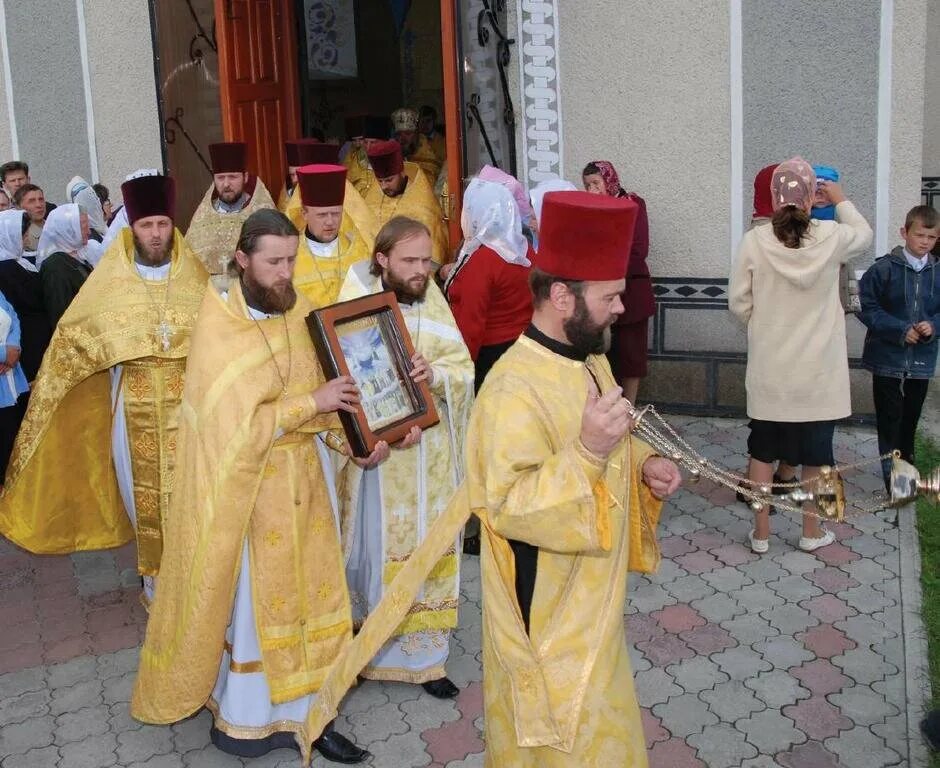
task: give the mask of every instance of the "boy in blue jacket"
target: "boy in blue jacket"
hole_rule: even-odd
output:
[[[937,331],[940,320],[940,272],[937,268],[937,258],[930,253],[937,242],[940,231],[940,214],[931,207],[922,205],[911,209],[900,232],[905,245],[896,247],[867,270],[859,283],[861,310],[859,317],[868,329],[864,345],[863,365],[873,373],[873,390],[880,454],[898,450],[902,458],[913,463],[914,437],[930,378],[934,376],[938,350]],[[891,461],[886,460],[881,463],[887,489],[889,481]]]

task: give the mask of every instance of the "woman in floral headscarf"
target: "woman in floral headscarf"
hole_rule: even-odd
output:
[[[817,477],[821,466],[833,464],[832,445],[835,421],[851,414],[845,323],[839,296],[840,266],[869,247],[873,231],[834,182],[822,182],[822,191],[836,208],[836,221],[820,221],[809,218],[816,192],[816,178],[811,166],[798,156],[777,165],[770,180],[773,214],[771,220],[748,231],[742,241],[729,285],[729,310],[747,325],[748,353],[746,373],[747,411],[751,421],[749,478],[755,486],[771,486],[774,461],[784,461],[792,467],[801,466],[803,481]],[[825,530],[812,514],[804,514],[799,548],[809,552],[834,542],[833,532]],[[755,525],[748,538],[755,553],[768,552],[770,528],[768,505],[755,512]]]
[[[612,339],[608,356],[614,375],[623,388],[623,395],[631,402],[635,402],[640,380],[647,375],[648,323],[655,310],[655,303],[647,261],[649,246],[649,227],[645,201],[639,195],[625,191],[620,184],[619,176],[613,165],[607,161],[593,161],[584,168],[582,175],[585,190],[590,193],[629,198],[639,205],[626,278],[626,288],[621,297],[624,310],[612,327]]]

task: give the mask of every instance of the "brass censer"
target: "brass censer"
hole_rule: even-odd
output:
[[[782,495],[773,495],[771,485],[762,485],[713,463],[699,453],[666,422],[653,406],[647,405],[637,409],[630,409],[634,424],[633,434],[646,442],[662,456],[670,458],[690,473],[690,482],[695,483],[703,477],[742,494],[747,498],[752,509],[757,511],[770,504],[787,512],[811,515],[827,521],[844,521],[846,514],[846,500],[842,475],[847,472],[891,458],[890,496],[881,494],[873,504],[865,505],[852,502],[853,514],[870,513],[907,504],[921,496],[940,501],[940,467],[936,468],[925,478],[897,452],[845,465],[821,467],[819,475],[813,479],[774,485],[787,491]],[[805,501],[815,505],[817,512],[806,511],[801,506]]]

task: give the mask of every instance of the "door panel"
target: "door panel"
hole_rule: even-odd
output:
[[[285,164],[283,142],[300,134],[299,97],[297,82],[297,60],[292,3],[282,0],[215,0],[218,35],[223,132],[226,140],[247,142],[248,146],[249,171],[258,175],[276,198],[284,177]]]

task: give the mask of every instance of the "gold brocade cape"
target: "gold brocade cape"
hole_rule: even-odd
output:
[[[379,547],[383,561],[371,564],[381,570],[383,588],[390,583],[421,541],[421,535],[443,511],[463,477],[462,454],[466,429],[474,394],[474,366],[446,300],[434,282],[430,280],[424,301],[400,307],[415,347],[434,369],[431,392],[441,423],[423,431],[420,444],[408,450],[396,450],[378,467],[381,507],[366,510],[367,515],[377,514],[383,530]],[[397,635],[451,629],[457,626],[457,608],[459,597],[459,558],[454,537],[449,550],[434,568],[423,588],[421,599],[412,606],[406,619],[396,631]],[[341,504],[344,551],[348,560],[357,527],[362,470],[351,462],[346,468],[345,490]],[[382,291],[381,279],[370,272],[365,262],[350,269],[338,299],[345,301]],[[379,670],[371,667],[363,673],[366,678],[409,681],[407,670]],[[366,596],[353,594],[354,607],[358,596],[361,605],[368,603]]]
[[[301,295],[287,315],[256,321],[249,316],[238,282],[224,299],[214,289],[207,291],[193,335],[178,434],[178,473],[167,521],[159,587],[150,614],[130,712],[137,720],[163,725],[186,718],[207,703],[218,675],[245,542],[249,545],[253,601],[263,670],[275,704],[317,691],[331,661],[351,637],[351,620],[338,536],[314,443],[316,433],[340,428],[335,413],[318,415],[312,392],[324,381],[305,322],[311,306]],[[302,501],[316,497],[316,505]]]
[[[357,230],[360,238],[365,243],[370,256],[374,241],[380,227],[378,220],[361,195],[347,179],[345,187],[343,206],[343,223],[342,228],[349,232],[353,229]],[[298,230],[302,238],[306,228],[306,223],[304,217],[299,185],[297,185],[287,202],[284,212]]]
[[[248,202],[243,209],[235,213],[221,213],[214,208],[215,186],[211,184],[194,214],[185,238],[211,275],[225,275],[228,264],[234,254],[243,222],[255,211],[263,209],[274,209],[276,206],[269,192],[260,178],[254,177],[255,185]]]
[[[411,162],[419,166],[425,174],[429,184],[433,187],[439,175],[446,158],[439,157],[431,143],[423,134],[418,134],[417,139],[417,146],[414,152],[407,159]]]
[[[108,249],[58,323],[35,382],[24,421],[17,438],[0,504],[0,533],[33,553],[56,554],[116,547],[128,542],[134,534],[119,494],[111,454],[112,413],[109,368],[140,359],[167,361],[185,359],[189,351],[190,333],[209,277],[179,232],[175,232],[169,283],[147,283],[136,271],[132,230],[125,227]],[[171,329],[169,350],[164,350],[158,325],[165,318]],[[158,303],[165,300],[167,309],[159,314]]]
[[[588,387],[585,365],[564,359],[523,338],[495,364],[474,406],[466,447],[466,479],[387,589],[382,600],[335,661],[308,715],[308,733],[317,734],[334,717],[341,698],[406,616],[424,581],[473,512],[483,521],[484,678],[487,728],[487,764],[495,767],[539,765],[591,766],[632,765],[623,758],[622,743],[629,742],[630,755],[643,753],[643,738],[623,634],[622,614],[627,570],[650,572],[658,568],[659,552],[655,532],[661,505],[641,482],[641,467],[653,450],[632,437],[603,464],[578,447],[577,433]],[[507,512],[529,530],[519,530],[519,539],[549,538],[540,552],[538,582],[551,585],[557,599],[549,599],[537,588],[531,616],[539,634],[529,638],[515,596],[514,564],[500,517]],[[624,722],[612,722],[604,705],[604,688],[592,691],[595,670],[612,672],[629,716]],[[588,742],[611,752],[613,759],[601,764],[575,742],[580,723]],[[605,390],[615,385],[603,355],[588,359]],[[613,739],[585,722],[595,715],[599,724],[614,731]],[[539,626],[555,608],[565,619]],[[502,711],[490,710],[494,689],[502,701]],[[509,396],[520,409],[507,408],[503,396]],[[631,764],[645,765],[644,755]],[[490,715],[499,727],[491,731]]]
[[[277,209],[281,212],[287,214],[287,210],[291,197],[287,190],[286,184],[285,186],[281,187],[277,202]]]
[[[441,208],[432,188],[433,181],[429,182],[426,176],[416,164],[406,161],[404,165],[408,181],[405,191],[397,197],[388,197],[377,184],[371,185],[365,196],[365,201],[378,220],[380,227],[396,216],[405,216],[419,221],[425,225],[431,233],[432,243],[432,258],[438,266],[449,261],[449,243],[447,229],[443,222]]]
[[[351,149],[343,159],[342,163],[347,169],[347,179],[364,199],[370,187],[376,184],[376,179],[364,148]]]

